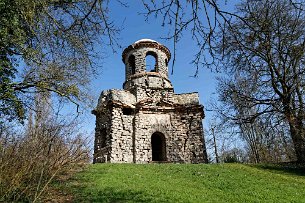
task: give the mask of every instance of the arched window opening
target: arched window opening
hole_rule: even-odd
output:
[[[107,136],[106,128],[102,128],[104,129],[101,129],[100,133],[100,137],[98,141],[99,143],[100,148],[102,148],[106,147],[106,134]]]
[[[152,161],[166,161],[166,143],[165,136],[161,133],[157,132],[153,134],[151,138],[152,156]]]
[[[166,68],[168,65],[168,59],[165,59]]]
[[[146,71],[149,72],[158,72],[157,67],[157,63],[158,59],[157,58],[157,54],[155,52],[149,51],[148,53],[147,51],[146,58]]]
[[[128,60],[129,67],[131,68],[131,74],[135,74],[135,56],[133,55],[131,55]]]

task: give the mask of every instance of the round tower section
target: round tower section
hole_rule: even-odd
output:
[[[172,89],[172,85],[168,78],[168,63],[170,59],[171,55],[169,49],[163,45],[153,40],[149,39],[143,39],[136,42],[129,46],[124,50],[122,55],[122,59],[125,65],[125,82],[123,86],[125,90],[131,90],[137,87],[149,88],[168,89],[168,88]],[[155,64],[149,67],[147,64],[147,57],[153,58]]]

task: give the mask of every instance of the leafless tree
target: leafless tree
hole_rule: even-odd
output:
[[[243,80],[239,77],[235,77],[231,78],[231,75],[226,78],[219,78],[218,93],[219,91],[219,101],[222,103],[212,106],[222,120],[229,127],[237,128],[236,132],[245,142],[248,149],[249,158],[251,162],[259,163],[264,162],[273,162],[294,161],[295,159],[292,141],[290,136],[288,123],[282,117],[282,115],[276,112],[261,114],[258,112],[260,111],[259,106],[255,106],[251,102],[243,100],[241,96],[230,90],[238,88],[244,94],[251,95],[255,94],[256,89],[253,86],[249,80]]]
[[[304,10],[301,8],[297,8],[289,1],[284,0],[276,1],[269,1],[249,1],[239,5],[238,10],[243,19],[236,19],[226,31],[223,36],[221,50],[227,63],[223,68],[233,76],[226,86],[226,96],[232,95],[239,100],[239,108],[249,108],[248,113],[239,118],[246,122],[256,119],[256,118],[268,115],[274,118],[272,122],[285,122],[288,124],[290,133],[294,146],[297,160],[301,162],[305,162],[305,138],[304,115],[304,74],[305,22]],[[244,83],[248,88],[239,84]],[[251,92],[247,91],[251,88]]]

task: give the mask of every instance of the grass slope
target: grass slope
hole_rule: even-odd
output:
[[[259,166],[236,164],[201,164],[197,165],[185,164],[147,164],[143,165],[129,164],[96,164],[88,167],[88,169],[78,174],[64,187],[74,194],[73,202],[179,202],[224,202],[228,203],[233,202],[305,202],[305,175],[304,168],[295,169],[278,166]]]

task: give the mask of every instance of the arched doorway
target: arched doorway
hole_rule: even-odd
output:
[[[162,133],[158,132],[155,132],[151,137],[152,156],[152,161],[166,161],[166,142],[165,137]]]

